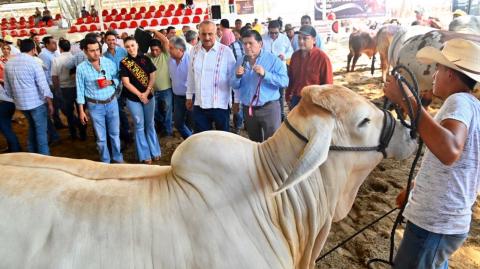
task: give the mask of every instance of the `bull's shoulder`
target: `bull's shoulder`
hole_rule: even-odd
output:
[[[98,180],[111,179],[126,180],[145,179],[158,178],[170,171],[170,166],[151,166],[135,164],[108,164],[82,159],[74,159],[58,157],[53,157],[30,153],[13,153],[9,154],[0,154],[0,167],[14,167],[20,169],[37,169],[63,172],[81,178],[91,180]]]

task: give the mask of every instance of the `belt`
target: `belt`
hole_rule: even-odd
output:
[[[279,101],[277,100],[273,100],[269,101],[260,106],[253,106],[253,109],[260,109],[269,105],[273,103]],[[248,107],[248,105],[243,105],[244,107]]]
[[[106,104],[110,103],[116,96],[115,93],[107,99],[105,100],[97,100],[86,97],[85,96],[86,101],[91,103],[98,104]]]

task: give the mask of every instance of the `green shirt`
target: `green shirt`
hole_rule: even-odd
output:
[[[151,53],[147,55],[152,61],[156,68],[155,77],[155,82],[153,88],[154,91],[162,90],[166,90],[172,88],[171,83],[171,81],[169,75],[169,71],[168,62],[170,57],[168,53],[161,53],[158,57],[152,57]]]

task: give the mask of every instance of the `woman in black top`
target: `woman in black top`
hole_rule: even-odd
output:
[[[154,124],[154,116],[155,100],[152,94],[156,68],[148,57],[138,52],[138,45],[136,41],[133,37],[129,37],[124,40],[124,45],[129,55],[120,62],[120,75],[123,85],[123,91],[127,99],[127,106],[133,117],[135,125],[135,140],[137,151],[138,160],[147,164],[151,164],[153,160],[160,160],[161,151]]]

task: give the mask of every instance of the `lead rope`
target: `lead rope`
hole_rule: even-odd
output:
[[[395,77],[403,96],[407,103],[408,109],[407,113],[412,123],[408,123],[403,116],[401,109],[398,106],[394,108],[400,121],[405,127],[410,129],[410,135],[413,139],[417,137],[417,129],[419,121],[421,109],[421,102],[418,90],[418,84],[416,79],[412,72],[406,67],[402,65],[397,65],[392,71],[392,76]],[[383,259],[375,258],[368,260],[367,267],[371,269],[371,264],[379,262],[393,266],[393,257],[395,245],[395,232],[399,224],[403,223],[403,214],[407,201],[405,201],[401,207],[393,225],[390,236],[390,246],[389,259],[388,261]],[[318,265],[321,260],[348,242],[356,236],[372,226],[398,209],[394,208],[389,211],[344,240],[315,260],[315,264]],[[419,138],[419,145],[413,162],[411,166],[406,188],[406,199],[408,200],[416,166],[420,157],[423,146],[423,141]],[[410,90],[413,94],[417,103],[417,112],[415,118],[413,115],[413,106],[404,89],[401,83],[404,83]],[[407,81],[403,76],[398,73],[399,70],[404,70],[409,75],[412,80],[412,84]],[[384,108],[388,107],[390,102],[388,99],[385,99]]]

